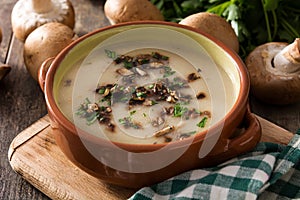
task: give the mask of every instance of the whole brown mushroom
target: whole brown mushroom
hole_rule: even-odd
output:
[[[104,6],[104,11],[107,18],[111,24],[116,24],[124,22],[134,21],[147,20],[158,20],[163,22],[164,18],[159,9],[148,0],[107,0]]]
[[[193,14],[181,20],[179,23],[185,25],[200,29],[206,33],[214,37],[222,42],[227,46],[231,48],[236,52],[238,53],[239,49],[239,43],[238,38],[234,30],[228,22],[223,18],[215,14],[207,12],[201,12],[199,13]]]
[[[77,38],[76,34],[67,26],[63,24],[56,22],[52,22],[43,25],[34,30],[27,38],[24,44],[24,50],[23,55],[25,64],[27,69],[35,80],[37,80],[38,72],[41,65],[47,58],[54,57],[64,48],[72,42]]]
[[[288,104],[295,103],[300,101],[300,39],[298,38],[291,44],[279,42],[272,42],[261,45],[255,48],[248,56],[245,61],[247,67],[250,75],[251,87],[251,93],[258,99],[262,101],[270,104],[283,105]]]
[[[11,18],[12,28],[15,35],[19,40],[24,41],[29,34],[36,28],[46,23],[53,22],[59,22],[64,24],[68,26],[73,30],[75,23],[75,15],[73,7],[69,0],[19,0],[15,5],[12,11]]]

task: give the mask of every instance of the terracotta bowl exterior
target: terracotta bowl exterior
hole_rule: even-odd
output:
[[[250,84],[248,75],[245,66],[239,57],[230,49],[222,43],[200,31],[195,29],[174,23],[164,22],[145,21],[141,22],[127,23],[105,27],[83,36],[63,50],[54,60],[51,60],[51,66],[47,69],[50,64],[44,63],[40,70],[39,79],[41,86],[44,90],[46,102],[53,132],[56,142],[68,159],[70,160],[77,166],[88,173],[106,182],[130,188],[139,188],[159,182],[186,171],[197,168],[213,166],[250,150],[255,146],[260,139],[261,134],[260,125],[254,115],[250,112],[248,104],[248,97]],[[128,151],[127,158],[117,155],[110,151],[109,141],[96,137],[76,128],[61,112],[56,104],[53,93],[53,87],[55,74],[61,63],[69,52],[74,48],[86,43],[93,45],[93,37],[99,35],[104,35],[115,30],[118,32],[136,27],[138,26],[160,26],[167,28],[183,29],[188,32],[205,37],[214,42],[215,45],[223,49],[235,64],[239,73],[240,79],[240,90],[236,101],[233,106],[220,122],[213,125],[209,129],[209,134],[213,135],[218,132],[221,132],[216,144],[208,154],[203,157],[199,156],[200,149],[208,133],[208,131],[204,131],[195,135],[196,136],[184,140],[168,143],[168,147],[164,144],[142,145],[115,143],[120,148]],[[169,164],[153,171],[141,172],[131,171],[124,171],[108,166],[95,157],[86,147],[86,144],[98,150],[99,156],[105,152],[107,154],[111,153],[112,156],[120,157],[120,162],[124,162],[124,165],[136,165],[135,158],[132,154],[141,154],[155,151],[165,147],[168,155],[172,155],[178,151],[182,151],[181,156]],[[243,126],[243,133],[235,135],[236,129]],[[160,162],[159,158],[151,162]],[[149,166],[149,163],[144,164]]]

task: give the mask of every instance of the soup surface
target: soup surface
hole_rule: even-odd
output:
[[[147,48],[133,50],[121,56],[115,51],[106,49],[103,53],[109,58],[110,62],[103,63],[102,70],[99,76],[97,83],[83,84],[84,81],[89,82],[89,77],[80,80],[82,84],[78,83],[78,77],[85,75],[84,71],[89,71],[89,67],[90,63],[80,61],[70,68],[64,76],[59,84],[56,100],[58,105],[67,118],[75,124],[79,128],[85,130],[91,134],[117,142],[128,143],[148,143],[148,144],[169,142],[186,138],[208,128],[212,121],[212,106],[211,95],[205,81],[201,75],[201,63],[196,67],[180,56],[166,50]],[[222,70],[221,73],[229,96],[228,101],[234,101],[229,98],[234,95],[232,83],[227,75]]]

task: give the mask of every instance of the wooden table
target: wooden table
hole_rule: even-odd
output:
[[[0,199],[47,199],[49,198],[32,186],[14,172],[9,164],[7,156],[9,145],[18,133],[36,121],[47,113],[43,94],[35,80],[30,76],[25,67],[23,61],[23,44],[14,37],[11,29],[10,14],[16,0],[6,0],[0,2],[0,24],[3,34],[3,40],[0,47],[0,61],[7,63],[13,68],[7,77],[0,82],[0,167],[1,171],[0,178]],[[76,16],[76,21],[75,32],[81,36],[91,31],[109,24],[103,13],[103,7],[104,1],[98,0],[71,0],[75,10]],[[250,101],[253,112],[294,133],[300,126],[300,103],[287,106],[275,106],[267,105],[257,101],[251,96]]]

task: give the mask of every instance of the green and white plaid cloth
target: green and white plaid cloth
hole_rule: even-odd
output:
[[[287,146],[271,143],[259,143],[253,151],[246,154],[230,160],[216,167],[193,170],[186,172],[158,184],[148,187],[142,188],[133,195],[129,200],[178,199],[182,200],[201,199],[232,199],[236,200],[241,199],[246,200],[259,199],[266,200],[273,199],[283,200],[290,199],[300,199],[300,128]]]

